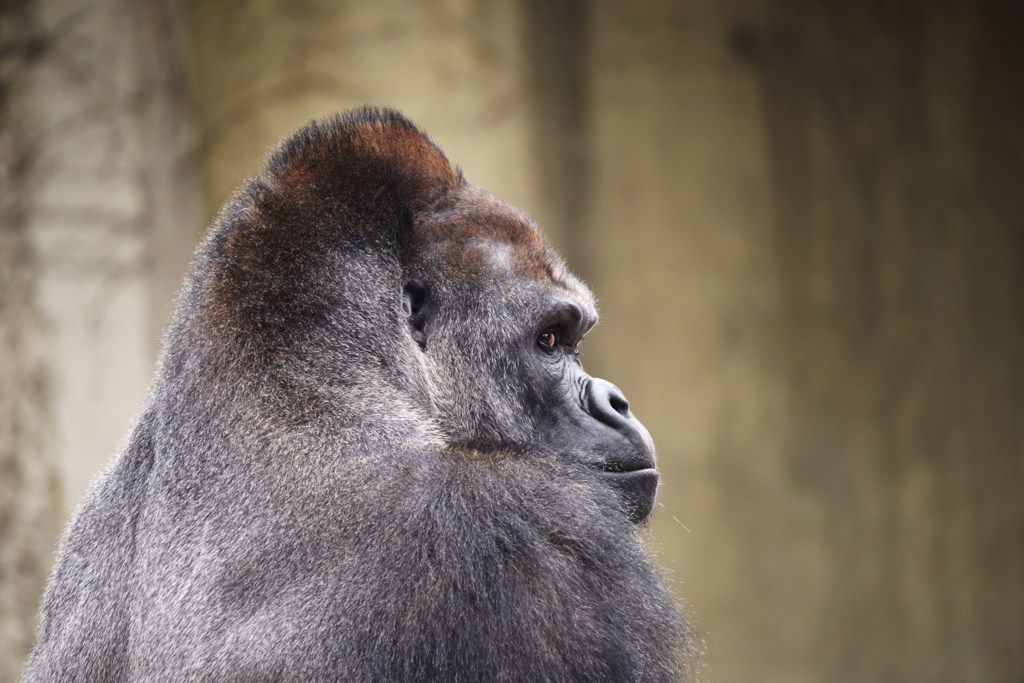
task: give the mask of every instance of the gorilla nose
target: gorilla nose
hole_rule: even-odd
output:
[[[631,428],[632,417],[629,411],[629,404],[622,392],[614,385],[604,380],[595,378],[591,380],[588,395],[588,408],[592,416],[612,428],[618,430]]]
[[[653,443],[647,430],[630,412],[628,402],[622,392],[614,385],[607,381],[595,378],[590,380],[587,396],[587,409],[592,417],[618,433],[625,441],[622,447],[609,454],[599,467],[611,472],[629,472],[654,468],[655,464]]]

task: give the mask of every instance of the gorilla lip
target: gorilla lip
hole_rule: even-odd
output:
[[[657,471],[653,463],[640,462],[638,463],[626,461],[616,461],[599,464],[599,469],[607,473],[618,474],[630,474],[636,472],[652,471],[657,475]]]
[[[641,469],[624,471],[604,470],[605,474],[619,478],[641,480],[649,478],[653,479],[655,484],[661,478],[656,468],[650,467]]]
[[[648,518],[654,507],[660,476],[654,467],[636,470],[621,472],[605,472],[604,477],[614,478],[613,485],[618,491],[630,520],[635,523],[639,523]]]
[[[624,489],[648,489],[653,492],[657,487],[660,480],[660,475],[654,467],[640,469],[623,471],[603,470],[604,476],[612,478],[616,481],[616,485]]]

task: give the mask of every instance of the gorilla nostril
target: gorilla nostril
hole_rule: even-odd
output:
[[[630,418],[628,402],[620,390],[609,382],[599,379],[594,379],[590,382],[588,402],[591,415],[597,419],[614,428],[620,428],[626,424]]]
[[[610,405],[613,410],[624,417],[628,417],[629,413],[629,406],[628,402],[622,394],[617,392],[612,392],[609,398]]]

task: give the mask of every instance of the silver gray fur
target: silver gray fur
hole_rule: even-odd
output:
[[[365,109],[302,130],[276,152],[265,175],[250,182],[224,210],[198,256],[169,331],[157,380],[125,447],[84,500],[67,531],[42,605],[38,638],[23,681],[678,681],[689,641],[675,607],[614,492],[586,461],[535,442],[545,409],[528,353],[538,322],[554,299],[563,298],[592,313],[593,297],[563,266],[526,218],[457,178],[436,178],[440,152],[396,112]],[[410,337],[402,306],[402,285],[410,276],[428,280],[438,305],[436,326],[424,352]],[[466,232],[466,222],[496,210],[509,227],[507,233]],[[546,264],[557,283],[529,275],[530,264]]]

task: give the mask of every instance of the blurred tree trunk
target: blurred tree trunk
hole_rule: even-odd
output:
[[[57,533],[93,479],[113,457],[146,393],[162,327],[198,233],[198,199],[183,28],[174,0],[23,0],[0,4],[0,314],[0,662],[0,680],[14,680],[31,643],[39,595],[52,559]]]
[[[45,339],[38,302],[39,261],[28,233],[29,185],[35,150],[32,112],[28,110],[27,84],[33,63],[45,54],[48,39],[35,26],[27,1],[0,4],[0,230],[0,681],[14,681],[19,677],[22,664],[33,642],[36,603],[48,573],[59,520],[53,448],[47,434],[52,424],[48,369],[44,359]]]

